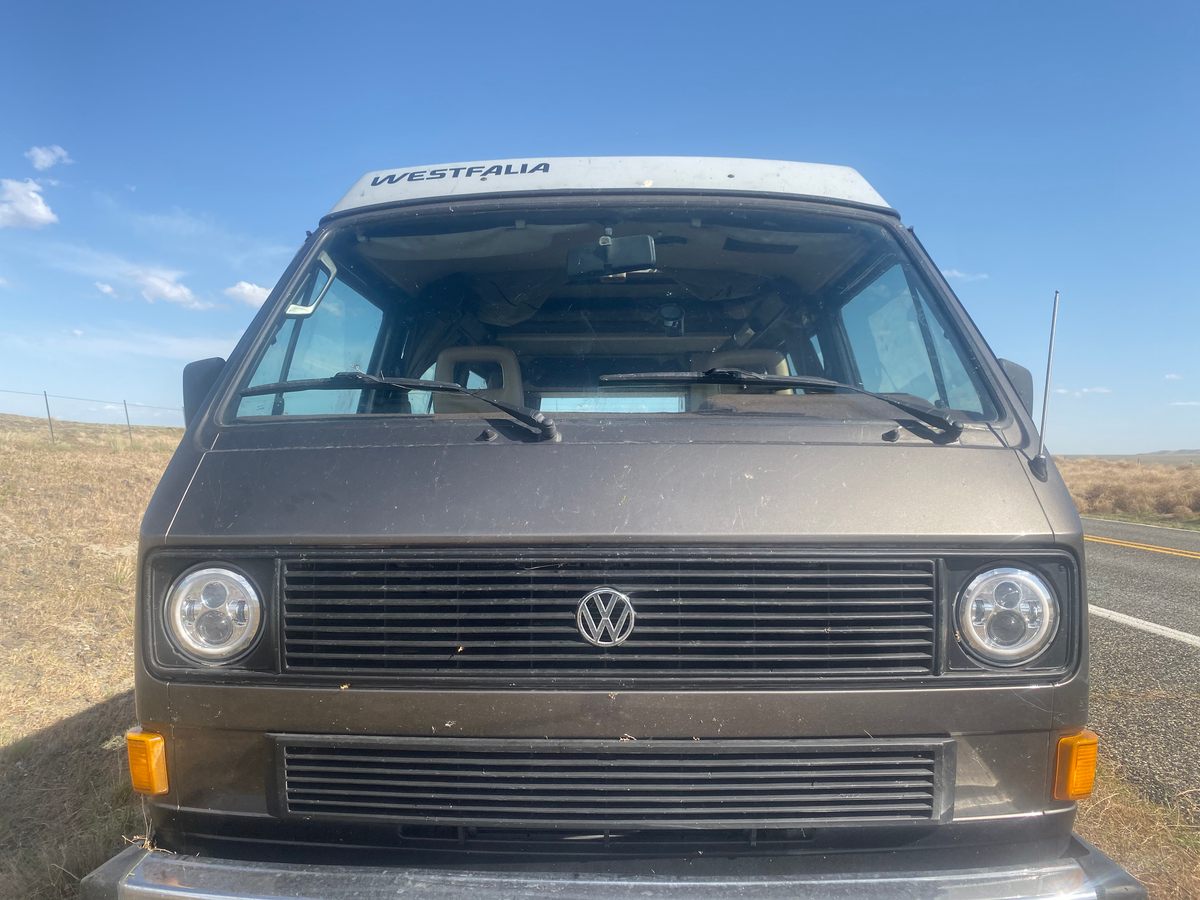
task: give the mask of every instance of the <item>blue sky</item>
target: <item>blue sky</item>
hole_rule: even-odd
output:
[[[916,230],[998,353],[1041,372],[1052,291],[1064,291],[1048,443],[1058,452],[1130,452],[1200,447],[1200,290],[1195,272],[1200,204],[1200,8],[1191,4],[1029,3],[674,3],[401,5],[348,3],[66,4],[49,2],[9,7],[0,76],[0,388],[179,406],[179,371],[190,358],[227,353],[305,235],[358,175],[370,169],[464,159],[565,155],[646,154],[751,156],[849,164],[861,170]],[[0,393],[0,410],[25,411],[22,398]],[[104,415],[85,404],[62,404],[62,414]]]

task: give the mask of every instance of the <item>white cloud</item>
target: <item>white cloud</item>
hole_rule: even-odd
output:
[[[45,201],[41,194],[42,185],[31,179],[20,181],[9,179],[0,179],[0,227],[23,228],[35,229],[57,222],[58,218]]]
[[[223,293],[227,296],[253,307],[261,306],[271,291],[267,288],[247,281],[239,281],[232,286],[224,289]]]
[[[59,242],[46,244],[40,243],[31,249],[33,253],[54,268],[82,275],[96,280],[98,290],[104,293],[99,283],[115,288],[120,285],[137,290],[147,302],[165,301],[190,309],[200,310],[211,308],[214,304],[200,298],[182,281],[183,272],[168,267],[133,262],[115,254],[99,251],[85,245]]]
[[[127,276],[137,284],[144,299],[151,303],[161,300],[177,304],[189,309],[204,309],[211,308],[213,304],[198,299],[190,288],[185,285],[179,280],[184,273],[167,269],[134,267],[128,271]]]
[[[1182,380],[1183,376],[1177,373],[1169,373],[1164,375],[1164,379],[1170,381],[1175,381]]]
[[[970,282],[986,280],[990,277],[988,273],[971,273],[960,270],[956,268],[942,269],[942,274],[948,279],[966,282]]]
[[[117,295],[115,289],[109,284],[97,281],[93,284],[99,292],[107,296],[114,297]]]
[[[1107,395],[1112,393],[1111,389],[1107,387],[1087,387],[1078,389],[1054,388],[1053,394],[1068,396],[1074,398],[1080,398],[1086,395]]]
[[[26,151],[24,155],[32,164],[37,171],[45,171],[59,164],[70,164],[74,162],[64,148],[58,145],[35,146]]]
[[[75,337],[81,337],[84,335],[84,331],[80,329],[76,328],[71,330],[71,334]]]
[[[8,288],[10,284],[6,278],[0,275],[0,289]]]
[[[1085,394],[1111,394],[1112,392],[1110,388],[1104,387],[1089,387],[1081,389],[1080,393]]]
[[[1177,407],[1200,407],[1200,401],[1192,400],[1187,401],[1173,401],[1169,403],[1170,406]]]

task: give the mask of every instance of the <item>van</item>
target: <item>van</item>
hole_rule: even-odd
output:
[[[90,897],[671,897],[1141,896],[1141,888],[1111,860],[1072,834],[1077,802],[1093,790],[1098,740],[1087,728],[1087,614],[1081,522],[1053,463],[1037,452],[1031,373],[994,355],[912,232],[858,172],[838,166],[738,159],[549,157],[382,170],[362,177],[311,234],[229,358],[198,361],[184,371],[187,431],[146,512],[141,532],[136,627],[136,727],[127,736],[131,776],[153,827],[150,843],[125,850],[86,880]]]

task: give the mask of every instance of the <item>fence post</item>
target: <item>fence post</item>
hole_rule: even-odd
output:
[[[53,426],[48,399],[48,392],[43,391],[44,400],[49,429],[51,444],[55,443],[55,439]]]
[[[126,421],[130,448],[132,449],[133,445],[133,438],[131,425],[128,408],[127,401],[123,399],[123,404]]]

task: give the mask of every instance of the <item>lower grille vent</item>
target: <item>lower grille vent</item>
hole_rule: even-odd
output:
[[[281,740],[282,786],[286,811],[294,816],[435,825],[617,829],[794,827],[818,824],[862,822],[928,821],[939,816],[936,794],[942,755],[940,745],[900,745],[888,742],[653,740],[644,741],[412,739],[287,739]]]

